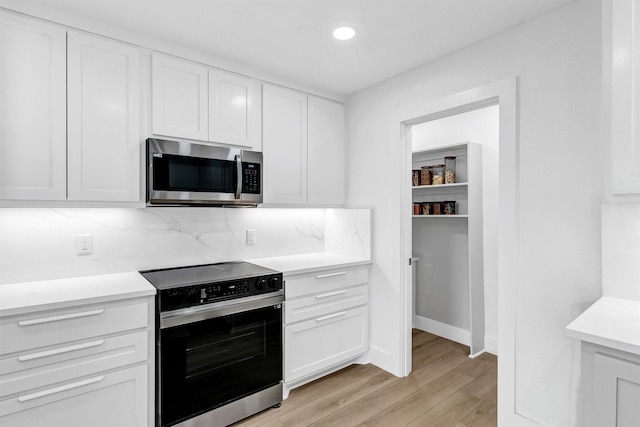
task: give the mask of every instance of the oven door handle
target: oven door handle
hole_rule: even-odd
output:
[[[277,306],[282,304],[285,297],[281,294],[265,298],[246,300],[242,302],[235,300],[225,301],[221,303],[211,304],[211,306],[202,306],[194,308],[189,308],[160,314],[160,329],[168,328],[225,316],[271,306]]]

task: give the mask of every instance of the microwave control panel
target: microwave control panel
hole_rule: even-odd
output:
[[[242,162],[242,173],[243,177],[242,188],[242,193],[255,194],[261,194],[261,175],[260,164],[256,163]]]

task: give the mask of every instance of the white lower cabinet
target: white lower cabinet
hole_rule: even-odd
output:
[[[0,425],[8,427],[44,425],[53,427],[88,426],[153,426],[153,385],[154,297],[147,297],[10,316],[0,318],[0,333],[2,340],[0,347]]]
[[[582,343],[582,361],[584,400],[583,404],[582,423],[587,426],[637,427],[640,423],[640,356],[595,345]]]
[[[0,401],[0,420],[3,426],[22,427],[32,427],[38,425],[53,427],[92,426],[96,427],[137,426],[151,425],[148,421],[147,412],[148,400],[147,387],[148,375],[146,366],[139,365],[134,367],[80,379],[70,382],[58,384],[52,387],[17,396]]]
[[[349,364],[368,351],[369,339],[369,299],[368,266],[347,269],[319,271],[310,274],[285,276],[285,353],[284,368],[285,394],[289,390]]]

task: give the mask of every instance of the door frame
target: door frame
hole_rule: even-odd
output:
[[[400,290],[401,352],[400,359],[402,376],[410,375],[412,351],[411,333],[413,318],[413,297],[412,270],[408,260],[412,257],[412,195],[410,186],[406,184],[411,182],[411,126],[493,105],[499,105],[499,206],[500,212],[498,238],[498,415],[499,425],[513,425],[515,418],[515,372],[516,314],[515,309],[518,285],[519,245],[519,152],[518,129],[519,125],[518,102],[518,77],[512,77],[427,102],[416,116],[400,121],[401,150],[402,158],[400,185],[401,202],[400,227],[402,236],[400,263],[406,267],[401,270],[401,283]]]

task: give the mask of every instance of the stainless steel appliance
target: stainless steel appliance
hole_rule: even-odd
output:
[[[262,153],[228,147],[213,146],[189,142],[155,139],[149,138],[146,145],[147,194],[146,199],[148,205],[237,206],[256,206],[263,201]]]
[[[226,426],[253,414],[280,403],[282,399],[283,363],[282,314],[283,291],[282,273],[244,262],[223,263],[144,271],[139,272],[157,288],[156,381],[156,426],[161,427],[178,425],[185,427],[205,426],[209,427]]]

